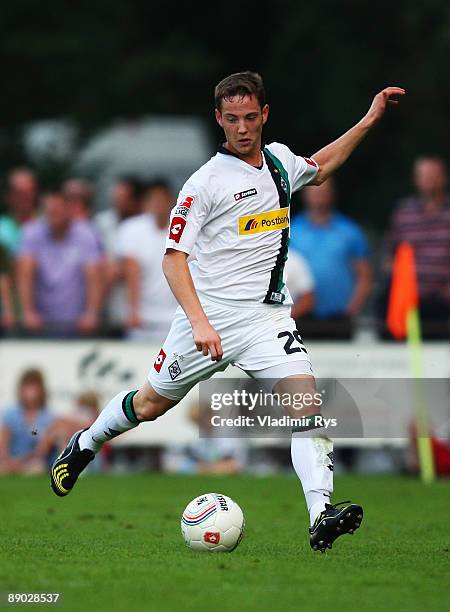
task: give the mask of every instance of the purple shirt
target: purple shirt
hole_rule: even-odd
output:
[[[46,221],[40,219],[26,224],[23,230],[22,242],[19,251],[19,256],[29,256],[35,259],[37,265],[35,280],[35,305],[37,310],[46,322],[73,322],[81,316],[86,306],[86,287],[85,270],[87,265],[97,263],[101,256],[98,245],[92,233],[81,223],[72,223],[63,238],[58,240],[53,237]]]
[[[403,241],[409,242],[414,247],[420,296],[425,297],[439,295],[444,292],[450,281],[450,197],[447,198],[447,203],[441,210],[434,212],[425,212],[421,200],[415,195],[400,201],[393,214],[387,242],[388,253],[392,256],[397,246]]]

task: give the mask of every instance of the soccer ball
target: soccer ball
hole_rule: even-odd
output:
[[[243,536],[245,525],[243,513],[239,505],[230,498],[222,494],[216,493],[207,493],[192,500],[187,506],[183,513],[181,520],[181,531],[187,546],[196,551],[230,552],[238,546]]]

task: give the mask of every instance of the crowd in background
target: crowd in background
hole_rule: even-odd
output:
[[[0,287],[1,327],[4,335],[51,338],[117,337],[161,343],[168,331],[176,305],[161,269],[170,211],[177,198],[163,178],[146,183],[133,176],[119,176],[110,192],[110,207],[97,213],[94,209],[94,187],[82,178],[71,178],[56,189],[41,191],[37,175],[30,168],[15,168],[6,177],[3,201],[4,214],[0,218]],[[411,242],[415,250],[422,318],[440,324],[438,337],[444,336],[450,317],[450,200],[447,190],[448,176],[444,160],[429,156],[416,159],[413,170],[414,193],[396,203],[378,258],[382,263],[382,273],[374,284],[372,266],[374,257],[363,228],[353,220],[337,210],[337,204],[346,194],[339,194],[334,180],[330,179],[320,187],[306,187],[300,195],[303,209],[292,216],[290,251],[287,267],[287,283],[294,301],[292,313],[305,337],[345,335],[353,320],[371,303],[372,314],[384,321],[389,275],[396,246],[403,241]]]
[[[37,474],[46,473],[57,455],[63,450],[74,433],[91,425],[98,415],[100,404],[98,395],[91,391],[81,392],[75,399],[73,409],[70,414],[62,416],[56,413],[49,397],[43,374],[38,368],[24,370],[18,379],[15,401],[0,412],[0,474]],[[247,439],[240,437],[227,438],[214,435],[211,426],[211,413],[193,402],[189,416],[192,422],[199,427],[200,437],[187,444],[168,443],[163,446],[141,449],[135,452],[129,447],[115,447],[108,443],[103,446],[95,462],[88,467],[89,472],[97,471],[160,470],[170,473],[197,474],[233,474],[244,470],[259,474],[267,474],[289,467],[289,449],[284,447],[252,448]],[[335,466],[338,470],[383,471],[399,471],[418,472],[417,437],[415,426],[410,424],[410,446],[398,456],[381,448],[365,457],[361,452],[359,457],[352,447],[338,448],[335,452]],[[443,476],[450,476],[450,441],[432,435],[431,439],[436,473]]]

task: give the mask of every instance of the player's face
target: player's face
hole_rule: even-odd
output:
[[[228,145],[232,151],[243,157],[250,157],[260,150],[261,144],[261,137],[263,126],[267,121],[269,109],[268,104],[261,108],[258,101],[255,96],[246,96],[242,97],[236,96],[235,97],[223,100],[221,110],[216,109],[216,120],[223,129],[225,134]]]

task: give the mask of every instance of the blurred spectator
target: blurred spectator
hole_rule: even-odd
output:
[[[59,454],[64,449],[72,435],[81,429],[88,428],[95,420],[99,413],[99,398],[95,392],[85,391],[77,397],[74,415],[55,418],[41,437],[39,443],[36,447],[33,453],[33,459],[45,466],[46,460],[54,454]],[[105,445],[99,454],[102,459],[109,453],[109,445]],[[95,461],[92,468],[98,470],[101,462],[97,466]]]
[[[306,211],[295,216],[291,224],[291,248],[298,250],[305,258],[311,268],[315,285],[315,303],[312,317],[320,319],[330,319],[338,317],[352,317],[358,314],[364,306],[371,288],[372,278],[371,267],[368,259],[369,251],[366,238],[360,226],[346,216],[334,210],[336,196],[334,180],[330,178],[320,186],[312,186],[304,189],[303,195],[306,206]]]
[[[4,246],[10,254],[15,254],[19,244],[23,225],[29,221],[35,218],[36,214],[38,191],[38,184],[34,173],[30,170],[26,168],[18,168],[10,172],[7,178],[7,188],[5,196],[5,200],[8,210],[8,214],[0,217],[0,244]]]
[[[392,216],[388,234],[384,267],[389,272],[396,247],[403,241],[409,242],[414,248],[418,278],[421,316],[426,320],[445,321],[450,318],[450,197],[447,191],[448,175],[444,161],[438,157],[431,156],[418,158],[415,162],[413,176],[416,193],[399,201]],[[385,294],[383,301],[384,310],[387,299]]]
[[[170,448],[166,450],[164,458],[164,470],[171,472],[209,474],[234,474],[242,471],[246,465],[247,457],[247,449],[246,440],[238,438],[215,437],[212,432],[211,419],[211,413],[208,406],[203,410],[196,404],[191,407],[190,418],[199,428],[202,437],[184,448]]]
[[[91,234],[81,225],[70,220],[68,208],[61,193],[47,193],[43,198],[44,218],[28,223],[24,231],[18,259],[18,284],[23,312],[23,321],[25,329],[31,332],[38,332],[47,336],[72,337],[78,332],[91,333],[97,328],[101,288],[99,280],[99,250]]]
[[[92,185],[83,179],[73,178],[64,182],[62,186],[62,194],[66,202],[69,214],[71,220],[83,224],[92,234],[94,239],[97,243],[100,252],[103,252],[103,247],[98,229],[92,218],[92,200],[94,193]]]
[[[143,214],[127,219],[119,225],[117,239],[117,255],[123,265],[123,275],[127,289],[128,315],[127,325],[129,329],[127,338],[135,340],[145,340],[160,343],[164,340],[169,330],[177,304],[162,271],[162,260],[164,253],[170,212],[173,202],[173,196],[167,183],[161,179],[150,184],[146,190],[143,199]]]
[[[286,264],[286,283],[293,301],[294,302],[291,311],[291,317],[295,320],[310,313],[314,304],[314,281],[308,264],[302,255],[291,248]]]
[[[141,181],[134,177],[126,176],[118,179],[112,190],[112,207],[98,213],[94,217],[94,222],[100,234],[100,238],[105,250],[106,259],[105,270],[106,285],[104,289],[103,301],[105,302],[105,317],[112,332],[123,327],[126,323],[127,313],[125,290],[123,282],[122,268],[117,260],[115,259],[118,227],[121,222],[142,212],[142,202],[143,186]]]
[[[0,244],[0,328],[7,329],[11,329],[15,323],[15,316],[13,303],[12,280],[12,274],[11,257],[6,248],[6,247]]]
[[[67,204],[70,217],[73,221],[90,221],[92,214],[91,207],[93,195],[93,188],[87,181],[77,178],[71,178],[64,182],[62,186],[62,192]]]
[[[47,407],[47,396],[44,379],[40,369],[29,369],[24,372],[20,378],[18,385],[16,404],[10,407],[2,416],[0,428],[0,472],[32,472],[39,471],[40,465],[36,463],[33,453],[40,439],[44,435],[51,423],[53,418]]]
[[[112,206],[109,208],[96,214],[94,220],[100,233],[101,239],[105,247],[107,254],[113,256],[115,252],[117,229],[120,222],[128,218],[141,213],[142,209],[142,202],[143,186],[141,181],[134,177],[120,177],[113,188],[112,197]]]

